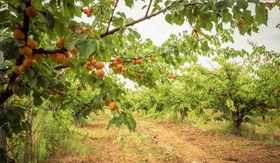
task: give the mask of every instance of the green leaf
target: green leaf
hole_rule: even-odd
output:
[[[243,13],[244,17],[243,15],[244,23],[247,25],[249,25],[253,23],[253,16],[251,15],[251,11],[249,10],[245,10]]]
[[[32,77],[34,78],[30,78],[28,81],[28,85],[32,88],[36,88],[37,86],[37,77]]]
[[[255,10],[256,14],[256,20],[258,24],[263,24],[267,25],[267,11],[264,4],[262,3],[258,3],[260,4],[256,4]]]
[[[20,87],[15,89],[15,94],[20,97],[24,95],[25,95],[26,91],[27,90],[23,87]]]
[[[51,13],[47,12],[40,11],[39,14],[42,20],[46,23],[48,28],[52,30],[53,30],[53,29],[55,25],[55,19]],[[62,26],[61,28],[63,28]]]
[[[38,78],[37,85],[38,87],[47,88],[50,84],[49,80],[45,77],[43,76],[39,76]]]
[[[75,39],[75,36],[70,34],[71,35],[66,36],[65,43],[65,45],[66,49],[71,50],[77,43],[77,39]]]
[[[81,7],[75,7],[75,15],[79,17],[81,17],[82,13],[81,9],[79,8]]]
[[[127,119],[127,126],[129,130],[135,132],[136,126],[136,121],[135,120],[132,116],[128,116]]]
[[[0,42],[0,52],[1,50],[4,54],[4,56],[8,57],[10,59],[15,59],[18,55],[19,57],[19,52],[17,47],[16,47],[14,39],[5,39],[7,40],[2,40],[4,41]]]
[[[232,19],[232,15],[227,11],[228,12],[224,12],[222,13],[223,21],[224,22],[226,23],[231,21]]]
[[[28,69],[25,73],[25,74],[28,78],[32,78],[34,75],[34,70],[32,69]]]
[[[6,8],[2,8],[0,12],[0,15],[1,19],[0,23],[1,27],[2,25],[6,25],[6,24],[10,23],[11,20],[10,19],[11,12],[8,10],[2,10]],[[7,7],[6,9],[8,9]]]
[[[243,10],[247,9],[248,5],[248,2],[245,0],[237,0],[237,6],[240,8],[245,9]]]
[[[124,123],[124,118],[123,114],[119,114],[121,115],[119,117],[115,117],[110,120],[107,126],[107,129],[111,127],[110,126],[114,124],[115,125],[119,127]]]
[[[134,0],[125,0],[125,5],[131,8],[132,8],[134,4]]]
[[[33,96],[34,98],[34,105],[36,106],[40,106],[43,102],[42,98],[39,96]]]
[[[206,41],[204,41],[201,46],[201,49],[206,52],[207,51],[210,49],[208,45],[208,42]]]
[[[63,36],[65,33],[65,28],[61,28],[65,25],[64,24],[59,22],[55,22],[54,28],[56,32],[59,36]]]
[[[166,14],[165,19],[169,24],[172,24],[172,15],[170,14]]]
[[[96,49],[96,43],[92,40],[87,40],[79,44],[78,45],[78,50],[80,54],[80,56],[85,56],[83,57],[88,58]]]

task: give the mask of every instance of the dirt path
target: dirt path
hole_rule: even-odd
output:
[[[198,129],[184,124],[176,123],[157,123],[151,120],[137,119],[137,132],[131,134],[125,129],[112,128],[108,130],[104,129],[109,118],[103,117],[97,117],[98,119],[80,130],[88,136],[80,143],[90,143],[93,145],[93,149],[88,156],[77,156],[69,154],[53,162],[94,162],[98,163],[103,162],[114,162],[118,163],[122,162],[133,163],[143,162],[176,163],[204,163],[209,162],[213,163],[228,162],[264,162],[273,163],[280,162],[280,146],[275,146],[271,147],[259,141],[254,141],[232,135],[226,135],[216,134],[209,132],[202,131]]]

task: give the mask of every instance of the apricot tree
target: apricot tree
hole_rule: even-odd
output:
[[[31,0],[0,0],[1,33],[0,40],[0,49],[5,60],[1,62],[0,99],[1,111],[0,115],[1,127],[1,149],[5,149],[5,131],[15,133],[25,128],[24,117],[25,109],[19,104],[12,103],[14,95],[22,97],[31,96],[35,106],[40,106],[44,100],[55,100],[54,95],[59,94],[65,96],[69,95],[67,84],[60,75],[73,74],[75,79],[79,81],[81,88],[97,88],[99,92],[94,101],[99,104],[107,100],[113,101],[107,106],[117,114],[111,123],[126,124],[133,131],[136,125],[133,117],[126,113],[117,103],[122,99],[122,95],[113,83],[116,74],[121,74],[125,77],[141,85],[153,86],[156,79],[167,76],[161,72],[163,62],[176,66],[196,58],[196,54],[209,55],[216,53],[212,47],[220,46],[222,42],[232,41],[232,33],[234,29],[238,29],[241,35],[259,31],[258,27],[267,22],[267,9],[280,3],[263,3],[256,0],[241,0],[195,1],[179,0],[171,1],[151,0],[142,7],[144,12],[143,17],[134,20],[130,18],[124,12],[115,12],[120,0],[102,0],[98,1],[76,0],[51,0],[47,1]],[[160,14],[164,14],[167,23],[181,25],[188,23],[193,30],[184,32],[180,35],[173,35],[160,47],[154,46],[151,40],[142,40],[140,35],[132,26],[154,17]],[[92,23],[78,22],[76,18],[85,15],[92,18]],[[134,0],[125,0],[126,7],[134,8]],[[255,12],[250,11],[249,6],[253,7]],[[112,69],[108,71],[106,64]]]

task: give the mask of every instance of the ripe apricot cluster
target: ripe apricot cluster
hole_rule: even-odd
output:
[[[116,72],[118,72],[122,74],[123,75],[127,74],[126,73],[126,69],[125,69],[123,64],[121,62],[121,56],[118,56],[110,63],[109,68],[111,68]]]
[[[140,59],[133,59],[132,62],[133,65],[140,64],[142,64],[142,60]]]
[[[72,54],[68,51],[67,51],[63,53],[54,53],[49,55],[51,59],[55,61],[59,64],[60,64],[69,59],[70,57],[71,59]]]
[[[67,51],[63,53],[54,53],[49,55],[50,58],[55,61],[59,64],[64,63],[62,62],[67,61],[73,56],[71,55],[76,55],[78,54],[78,50],[76,46],[75,46],[69,51]],[[59,48],[64,48],[65,44],[65,36],[62,36],[56,43],[56,47]]]
[[[28,68],[32,67],[33,60],[38,61],[43,59],[44,57],[44,55],[40,54],[33,54],[33,49],[35,49],[38,45],[37,41],[31,39],[26,42],[25,42],[24,46],[20,47],[19,46],[19,50],[20,54],[24,56],[24,60],[22,64],[13,68],[13,72],[17,74],[19,74],[25,72],[27,69]],[[19,24],[15,24],[13,27],[13,35],[15,39],[22,40],[26,37],[23,31],[22,30],[21,26]]]
[[[105,71],[103,69],[105,66],[104,62],[100,61],[97,61],[94,56],[91,56],[87,61],[85,65],[85,67],[90,71],[94,71],[92,70],[96,69],[96,76],[100,78],[103,78],[105,75]]]

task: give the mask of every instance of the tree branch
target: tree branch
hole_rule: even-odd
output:
[[[172,9],[171,6],[167,6],[169,7],[166,7],[160,10],[159,11],[152,14],[146,16],[146,15],[143,17],[133,21],[123,26],[127,27],[132,26],[146,20],[156,16],[160,14],[170,10]],[[113,34],[121,29],[120,27],[116,28],[115,28],[100,35],[101,38],[105,37],[109,35]],[[183,6],[187,7],[185,6],[191,6],[201,4],[207,4],[207,1],[206,3],[202,3],[196,2],[198,3],[190,3]],[[178,1],[181,2],[182,2],[182,0]]]
[[[128,58],[124,57],[120,58],[125,61],[123,62],[127,62],[127,63],[132,61],[133,60],[137,60],[145,58],[151,57],[154,52],[151,52],[143,56],[132,58]],[[113,62],[115,60],[113,59],[109,62]]]
[[[112,21],[114,13],[117,7],[119,0],[117,0],[114,7],[110,17],[110,19],[108,23],[107,30],[106,28],[106,33],[109,31],[110,25]]]
[[[33,49],[33,53],[36,54],[50,54],[59,53],[63,53],[67,51],[68,51],[65,47],[64,48],[53,50],[46,50],[42,48],[38,49]]]
[[[60,65],[53,67],[55,70],[59,70],[65,68],[69,68],[71,66],[65,65]]]
[[[125,25],[123,26],[127,27],[132,26],[136,24],[151,18],[156,16],[160,14],[169,10],[170,10],[170,7],[167,7],[153,14],[151,14],[147,16],[140,18],[132,22]],[[107,32],[100,35],[101,39],[103,37],[107,37],[105,36],[113,34],[116,32],[120,30],[120,28],[115,28]]]
[[[147,17],[151,6],[153,0],[150,0],[148,7],[146,12],[145,17]]]

